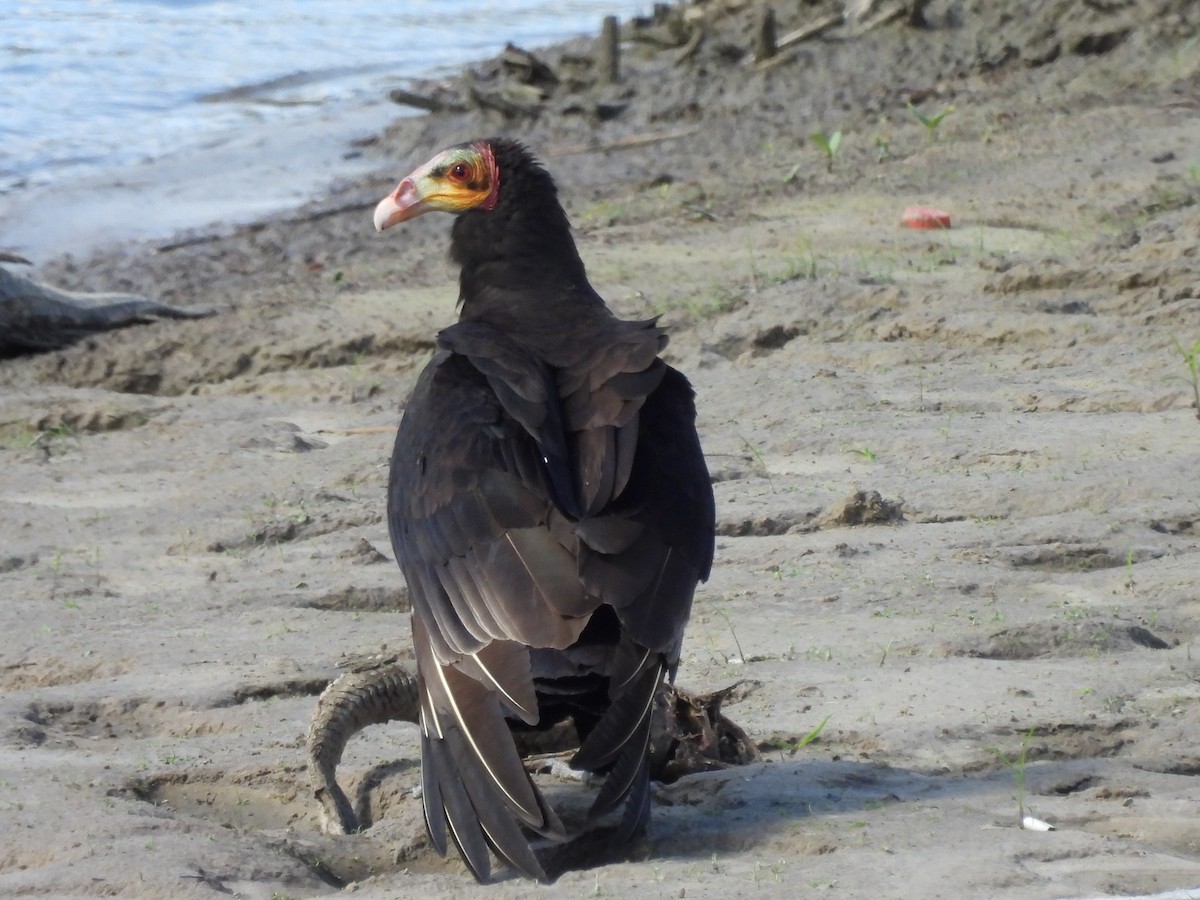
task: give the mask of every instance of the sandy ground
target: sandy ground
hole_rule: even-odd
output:
[[[751,16],[722,17],[690,60],[638,43],[619,88],[556,94],[538,122],[505,123],[470,112],[395,124],[369,147],[380,172],[284,217],[96,255],[56,258],[38,273],[67,287],[141,291],[174,304],[222,307],[215,319],[132,328],[53,355],[0,362],[0,895],[303,898],[352,890],[361,897],[1080,897],[1200,891],[1200,426],[1182,353],[1200,338],[1200,17],[1191,2],[975,2],[931,4],[929,28],[836,29],[765,73],[734,51],[749,45]],[[302,746],[315,699],[344,653],[409,652],[405,594],[381,518],[391,431],[436,330],[454,319],[454,273],[445,259],[447,220],[429,217],[381,237],[371,233],[369,209],[397,177],[444,144],[501,129],[528,137],[560,180],[594,284],[626,316],[661,313],[674,332],[669,358],[692,376],[718,499],[718,563],[698,595],[678,680],[696,690],[747,680],[747,696],[727,710],[763,747],[763,762],[658,787],[652,834],[623,861],[568,873],[548,887],[512,879],[482,888],[427,848],[419,815],[416,729],[401,723],[369,729],[350,744],[340,775],[372,825],[354,837],[321,835]],[[951,212],[949,231],[900,228],[901,208],[920,201]],[[805,2],[779,14],[784,32],[833,8]],[[809,136],[837,129],[844,140],[830,170]],[[904,103],[932,112],[954,105],[931,140]],[[1020,810],[1056,826],[1050,833],[1020,829]],[[597,121],[596,100],[629,104],[617,117]]]

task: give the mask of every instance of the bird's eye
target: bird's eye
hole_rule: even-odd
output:
[[[459,162],[453,166],[450,171],[450,177],[456,180],[462,180],[468,177],[469,171],[468,166],[464,163]]]

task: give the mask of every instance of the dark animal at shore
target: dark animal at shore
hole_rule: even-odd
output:
[[[553,180],[527,149],[514,141],[495,139],[450,147],[408,176],[374,211],[379,230],[436,209],[458,214],[451,233],[451,256],[460,266],[460,321],[438,334],[438,351],[417,382],[398,432],[389,475],[388,518],[394,549],[411,591],[422,739],[423,802],[430,842],[443,855],[451,839],[478,880],[491,877],[491,852],[530,878],[547,878],[530,835],[562,842],[567,830],[525,771],[511,730],[548,728],[570,717],[582,741],[571,766],[604,776],[589,815],[594,823],[624,807],[610,834],[620,844],[647,828],[650,809],[648,749],[653,699],[665,676],[673,679],[696,584],[709,575],[716,527],[712,488],[695,428],[694,394],[686,378],[659,358],[668,336],[655,322],[617,319],[589,283]]]
[[[106,331],[162,319],[190,319],[212,315],[212,310],[183,310],[135,295],[116,293],[83,293],[68,291],[20,277],[0,267],[0,358],[62,349],[80,340]],[[19,257],[4,254],[6,262],[26,262]]]

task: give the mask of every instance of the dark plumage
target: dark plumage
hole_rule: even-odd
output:
[[[696,584],[709,576],[714,540],[714,496],[696,433],[693,392],[685,377],[658,358],[668,338],[655,322],[618,320],[589,284],[550,174],[516,141],[493,139],[448,149],[406,178],[375,212],[380,229],[436,208],[459,214],[452,228],[451,256],[461,266],[460,321],[438,334],[438,351],[422,374],[404,413],[391,463],[387,513],[395,552],[411,590],[421,712],[424,803],[430,842],[443,855],[451,838],[478,880],[490,877],[490,851],[530,877],[546,877],[528,835],[562,840],[565,829],[524,770],[509,728],[548,727],[571,715],[583,741],[572,765],[606,775],[591,810],[596,818],[627,804],[616,830],[622,840],[646,828],[650,800],[647,752],[652,697],[665,674],[673,677]]]

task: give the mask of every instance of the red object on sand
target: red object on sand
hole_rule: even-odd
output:
[[[951,218],[949,213],[933,207],[910,207],[905,209],[902,215],[902,224],[908,227],[918,229],[938,229],[951,227]]]

